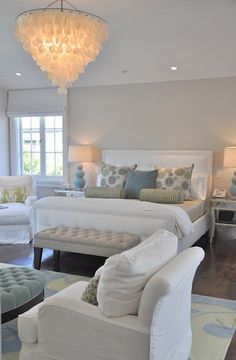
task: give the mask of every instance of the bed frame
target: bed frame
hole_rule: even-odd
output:
[[[212,190],[212,169],[213,155],[212,151],[188,150],[103,150],[102,154],[102,158],[104,162],[116,165],[128,165],[136,163],[141,170],[151,170],[155,165],[172,167],[183,166],[194,164],[193,174],[202,174],[207,175],[208,179],[207,181],[208,185],[207,189],[206,208],[208,207],[210,195]],[[207,209],[206,213],[194,222],[194,231],[190,236],[179,239],[178,252],[180,252],[194,244],[198,240],[209,230],[210,219],[209,218],[209,212]]]

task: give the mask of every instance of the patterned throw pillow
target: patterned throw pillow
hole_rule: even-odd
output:
[[[160,189],[177,190],[182,190],[184,195],[184,199],[182,200],[191,200],[191,180],[194,163],[193,165],[179,168],[177,168],[155,167],[156,170],[158,170],[158,174],[156,182],[156,187]]]
[[[97,298],[97,289],[100,277],[101,276],[94,276],[89,282],[82,295],[81,300],[85,302],[89,303],[96,306],[98,305]]]
[[[128,172],[131,171],[135,170],[137,166],[136,164],[132,166],[123,166],[119,167],[112,165],[102,163],[101,170],[101,181],[100,186],[105,187],[124,187],[127,177]]]
[[[0,189],[0,203],[13,203],[11,202],[25,203],[26,195],[25,190],[25,186],[15,186],[17,187],[1,188]]]

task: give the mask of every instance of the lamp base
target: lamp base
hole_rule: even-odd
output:
[[[230,194],[232,198],[236,198],[236,171],[233,172],[234,176],[233,175],[231,182],[232,180],[232,184],[229,190],[230,190]]]
[[[83,171],[83,167],[80,163],[76,168],[74,176],[75,176],[74,181],[74,186],[76,190],[83,190],[85,186],[86,182],[85,177],[84,179],[85,172]]]

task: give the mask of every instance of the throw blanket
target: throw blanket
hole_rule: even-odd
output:
[[[79,198],[75,197],[47,197],[34,202],[33,207],[33,224],[34,232],[40,231],[43,228],[52,227],[60,225],[69,226],[80,226],[84,228],[93,228],[111,230],[119,232],[129,232],[137,235],[144,239],[158,229],[165,229],[174,233],[180,238],[190,235],[193,231],[193,226],[189,217],[185,211],[179,207],[174,205],[160,204],[136,200],[112,199]]]

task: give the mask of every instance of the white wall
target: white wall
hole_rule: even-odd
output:
[[[8,119],[6,115],[7,101],[7,92],[4,88],[0,88],[0,175],[8,175],[10,174],[9,151],[9,128]]]
[[[71,88],[69,95],[69,144],[93,144],[104,149],[201,149],[214,151],[214,176],[216,169],[222,168],[223,147],[236,144],[236,77],[230,78],[155,83],[128,85],[78,88]],[[214,177],[214,186],[229,186],[232,169],[224,169],[220,179]]]

